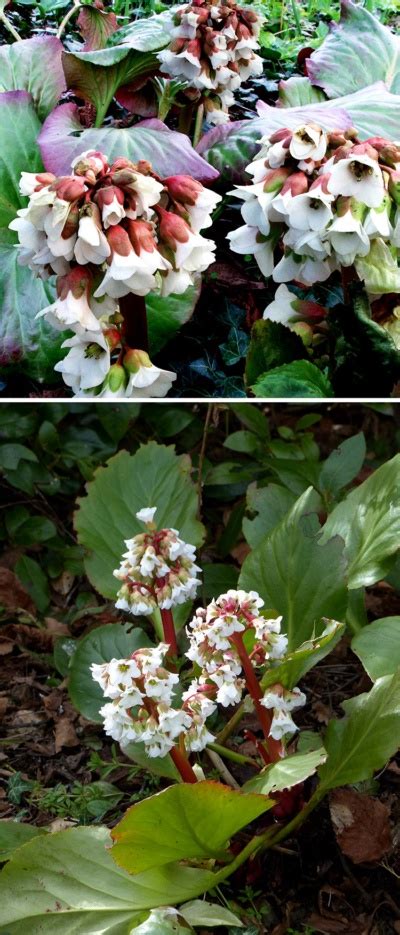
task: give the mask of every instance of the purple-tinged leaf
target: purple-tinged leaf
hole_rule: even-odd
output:
[[[169,129],[160,121],[156,119],[147,120],[127,129],[107,127],[83,129],[79,121],[77,107],[73,104],[64,104],[54,110],[45,122],[38,138],[38,142],[46,170],[59,175],[69,173],[72,160],[82,152],[89,149],[101,150],[112,160],[123,155],[135,162],[141,159],[149,160],[156,173],[165,178],[173,172],[177,174],[188,174],[203,182],[215,180],[218,176],[218,171],[208,164],[193,148],[187,136]]]
[[[15,242],[17,238],[16,234],[8,229],[9,223],[15,218],[17,210],[27,205],[27,199],[21,196],[19,190],[19,184],[22,171],[39,171],[43,168],[40,153],[36,141],[41,125],[34,107],[31,95],[25,91],[11,91],[0,94],[0,137],[1,141],[0,154],[0,242]]]
[[[394,93],[400,93],[400,39],[363,7],[348,0],[342,0],[340,23],[331,25],[330,33],[319,48],[313,53],[307,63],[307,71],[312,82],[322,88],[330,98],[336,98],[381,81]],[[373,106],[370,113],[373,117]]]
[[[98,50],[104,48],[108,39],[118,28],[118,24],[116,16],[113,12],[106,12],[91,5],[82,7],[77,20],[77,25],[84,40],[85,40],[84,51],[89,51]]]
[[[273,107],[261,101],[257,105],[258,117],[251,120],[227,124],[214,128],[202,138],[196,150],[206,157],[220,172],[224,177],[236,182],[245,179],[244,170],[258,150],[258,142],[262,136],[266,136],[283,127],[294,128],[301,123],[311,120],[319,124],[326,130],[345,129],[354,126],[363,140],[376,134],[393,140],[399,138],[400,112],[400,95],[391,94],[381,81],[376,84],[340,98],[298,107]]]
[[[66,86],[61,61],[61,55],[63,48],[61,41],[54,36],[42,35],[8,45],[3,45],[0,49],[0,91],[24,90],[29,92],[32,96],[39,118],[44,120],[57,103]]]

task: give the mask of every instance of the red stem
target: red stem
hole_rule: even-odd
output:
[[[254,704],[267,744],[270,761],[275,762],[281,759],[282,753],[282,744],[270,737],[270,730],[272,722],[272,716],[268,710],[260,702],[263,696],[262,692],[249,657],[243,643],[242,636],[238,633],[234,633],[230,638],[234,645],[238,653],[241,662],[247,685],[248,690],[253,700]]]
[[[170,756],[185,783],[196,783],[198,780],[187,758],[180,750],[177,745],[170,750]]]
[[[178,648],[172,611],[168,609],[160,609],[163,627],[165,642],[169,644],[171,655],[176,656],[178,655]]]
[[[119,299],[120,312],[123,318],[122,335],[125,344],[130,348],[143,350],[148,353],[149,347],[146,305],[145,298],[131,293]]]

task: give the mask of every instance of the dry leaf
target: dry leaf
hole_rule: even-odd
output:
[[[23,609],[34,615],[37,612],[35,606],[30,596],[20,583],[16,575],[10,570],[4,567],[0,567],[0,606],[10,611],[15,611],[19,609]]]
[[[343,853],[355,863],[367,863],[380,860],[392,847],[389,809],[379,800],[350,789],[341,789],[333,792],[330,798],[330,812],[333,826],[338,844]]]
[[[72,747],[77,746],[79,742],[74,726],[68,717],[61,717],[57,723],[55,729],[55,750],[57,754],[64,747]]]

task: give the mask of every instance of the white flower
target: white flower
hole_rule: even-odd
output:
[[[88,263],[101,264],[110,255],[111,251],[107,239],[101,229],[92,216],[88,215],[83,215],[79,221],[78,234],[74,249],[75,258],[80,265],[84,265]]]
[[[334,195],[352,196],[362,203],[369,207],[376,208],[382,203],[385,195],[384,179],[381,170],[377,161],[366,155],[355,154],[339,160],[331,166],[327,186],[329,191]]]
[[[72,291],[68,291],[67,296],[63,299],[57,298],[55,302],[39,312],[35,318],[45,317],[53,326],[59,330],[63,330],[68,327],[73,328],[78,324],[85,329],[95,332],[99,332],[100,337],[100,326],[98,321],[91,309],[85,292],[79,297],[75,297]]]
[[[172,294],[180,295],[184,293],[189,287],[193,285],[193,278],[191,274],[185,270],[170,270],[166,275],[161,276],[160,287],[160,292],[161,296],[166,297]]]
[[[92,332],[84,330],[83,334],[77,334],[63,342],[62,348],[70,348],[69,353],[55,365],[54,369],[62,374],[65,383],[72,388],[75,394],[100,385],[103,381],[110,367],[110,352],[108,344],[101,331]]]
[[[286,326],[303,318],[302,314],[296,310],[296,305],[298,298],[294,293],[289,290],[285,284],[281,284],[278,288],[275,294],[275,299],[265,309],[263,313],[263,319],[265,319],[280,323]]]
[[[346,267],[353,264],[356,256],[365,256],[369,253],[370,247],[370,240],[360,220],[355,217],[350,208],[346,212],[340,215],[336,215],[328,230],[326,235],[342,265]]]
[[[136,371],[130,373],[129,379],[125,396],[129,398],[158,397],[164,397],[171,388],[172,384],[176,378],[176,374],[157,367],[149,361],[149,364],[141,364]]]
[[[299,160],[311,159],[314,161],[320,161],[325,155],[327,147],[327,135],[321,128],[313,124],[307,124],[294,129],[291,139],[289,149],[290,153],[294,159]]]
[[[256,261],[263,275],[267,278],[272,274],[274,266],[273,248],[270,241],[255,228],[245,225],[226,235],[230,242],[230,246],[233,251],[242,255],[253,254]]]
[[[158,507],[150,507],[148,508],[143,508],[136,513],[136,518],[140,521],[146,523],[152,523],[156,512]]]
[[[270,732],[271,738],[278,741],[283,739],[286,735],[291,734],[298,730],[298,729],[290,714],[283,711],[276,710],[274,714],[271,725]]]
[[[331,205],[333,198],[332,194],[325,194],[319,186],[318,188],[310,189],[310,191],[293,197],[289,203],[287,212],[288,218],[288,224],[292,227],[303,230],[321,231],[326,228],[333,216]]]
[[[181,77],[186,79],[193,84],[195,80],[200,75],[201,67],[199,59],[185,49],[179,54],[172,52],[167,48],[156,55],[161,64],[161,71],[173,77]]]

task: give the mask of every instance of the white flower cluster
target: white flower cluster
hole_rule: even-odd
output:
[[[253,178],[252,184],[238,186],[230,193],[244,201],[241,211],[245,224],[228,235],[232,251],[242,254],[252,254],[264,276],[282,284],[294,281],[307,287],[327,280],[334,271],[354,265],[360,279],[364,279],[369,255],[379,245],[383,256],[397,268],[397,260],[392,258],[393,247],[396,255],[400,245],[400,147],[384,139],[374,138],[361,143],[356,140],[354,131],[328,133],[311,123],[293,130],[283,129],[261,140],[262,147],[256,159],[246,169]],[[286,288],[279,288],[274,302],[265,309],[264,317],[290,325],[303,316],[296,308],[296,297]]]
[[[123,397],[164,396],[177,375],[153,366],[147,354],[127,346],[118,301],[130,293],[143,297],[155,289],[163,296],[183,293],[214,260],[215,242],[202,236],[199,231],[211,225],[211,214],[221,197],[188,176],[172,176],[162,181],[153,173],[151,165],[143,160],[135,164],[125,158],[119,158],[109,165],[103,153],[88,150],[73,161],[71,175],[58,178],[49,173],[21,173],[20,192],[29,198],[28,207],[19,210],[9,227],[17,232],[21,246],[19,260],[44,278],[57,273],[57,300],[39,313],[58,330],[69,329],[75,333],[62,344],[69,352],[56,367],[76,395],[85,395],[90,391],[99,397]]]
[[[249,657],[254,667],[273,665],[285,656],[287,649],[287,637],[280,633],[282,618],[268,619],[259,612],[265,601],[254,591],[230,590],[204,608],[199,608],[187,629],[190,646],[186,656],[201,668],[201,674],[196,684],[203,689],[211,683],[218,687],[214,699],[224,707],[240,703],[246,685],[241,658],[235,640],[236,635],[251,634],[253,645]],[[287,733],[292,733],[296,728],[288,712],[305,703],[305,697],[296,687],[292,692],[288,692],[278,685],[265,693],[260,703],[266,708],[275,709],[270,734],[275,739],[280,739]]]
[[[163,667],[163,661],[169,649],[168,644],[160,643],[157,647],[140,649],[134,652],[130,659],[113,659],[108,663],[91,666],[92,677],[101,686],[104,696],[110,699],[100,710],[106,734],[124,746],[131,742],[143,742],[149,757],[165,757],[183,735],[186,752],[200,751],[215,738],[206,728],[206,720],[217,706],[201,692],[196,692],[192,686],[183,694],[181,707],[174,707],[174,691],[179,681],[179,676]]]
[[[196,99],[204,104],[207,120],[216,125],[229,121],[228,109],[235,102],[233,93],[245,81],[251,77],[261,75],[263,68],[262,60],[255,52],[259,47],[258,38],[263,18],[250,8],[238,6],[235,0],[193,0],[189,5],[178,10],[174,16],[175,27],[172,32],[172,41],[169,47],[158,54],[162,73],[172,77],[187,81],[190,87],[186,92],[191,100]]]
[[[195,598],[200,581],[196,576],[201,570],[195,563],[195,547],[184,542],[176,529],[163,529],[158,531],[154,528],[153,521],[156,508],[140,510],[136,517],[147,524],[147,530],[125,541],[126,549],[120,567],[114,571],[114,576],[123,582],[117,596],[116,607],[136,615],[147,615],[153,613],[156,608],[167,609]]]

